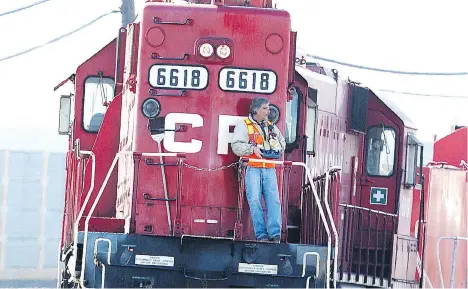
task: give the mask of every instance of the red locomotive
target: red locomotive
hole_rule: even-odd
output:
[[[416,263],[424,235],[420,226],[415,235],[412,221],[423,221],[425,200],[414,202],[413,191],[418,184],[418,165],[422,157],[422,147],[409,120],[388,100],[356,82],[340,80],[338,72],[307,62],[295,52],[296,34],[291,31],[289,13],[274,8],[271,0],[237,0],[209,1],[181,4],[147,1],[138,21],[120,29],[118,37],[78,67],[69,79],[75,84],[75,93],[61,97],[59,132],[69,136],[69,151],[67,155],[67,176],[60,260],[64,263],[60,273],[60,287],[331,287],[351,285],[381,287],[405,285],[420,286]],[[268,162],[275,163],[280,193],[282,221],[281,241],[256,241],[245,195],[245,169],[248,160],[234,155],[230,146],[235,125],[246,118],[251,100],[259,95],[270,100],[270,119],[284,134],[287,146],[283,159]]]

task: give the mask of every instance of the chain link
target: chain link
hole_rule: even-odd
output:
[[[217,168],[201,168],[185,163],[184,164],[185,167],[199,171],[211,172],[224,170],[238,165],[239,163],[240,162],[235,162],[228,165]]]

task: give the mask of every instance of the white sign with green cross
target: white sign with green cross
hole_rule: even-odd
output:
[[[373,187],[371,187],[370,196],[370,204],[382,205],[386,205],[387,204],[388,190],[387,188]]]

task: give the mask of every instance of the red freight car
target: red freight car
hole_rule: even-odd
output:
[[[439,288],[466,288],[468,284],[468,197],[468,169],[466,165],[468,146],[468,128],[462,127],[434,143],[433,161],[424,168],[424,187],[415,188],[413,201],[413,205],[412,234],[416,235],[420,229],[425,236],[425,242],[421,243],[420,250],[419,266],[418,271],[424,270],[424,287]],[[420,226],[419,215],[420,210],[419,203],[420,199],[424,200],[424,225]]]

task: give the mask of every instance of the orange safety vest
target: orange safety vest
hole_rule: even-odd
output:
[[[250,144],[254,144],[254,145],[263,147],[264,142],[264,138],[262,134],[258,131],[257,127],[253,124],[249,118],[246,118],[244,121],[247,126],[248,130],[248,139]],[[276,164],[269,163],[255,162],[249,161],[248,164],[250,167],[263,168],[274,168]],[[248,157],[252,159],[258,159],[258,158],[254,153],[249,156]],[[268,125],[272,125],[273,124],[269,121],[268,120]]]

